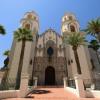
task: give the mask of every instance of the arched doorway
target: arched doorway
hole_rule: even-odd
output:
[[[52,67],[50,66],[46,68],[45,73],[45,85],[55,85],[55,69]]]

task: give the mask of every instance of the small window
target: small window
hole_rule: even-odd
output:
[[[70,27],[71,32],[75,32],[75,28],[72,24]]]
[[[71,58],[71,63],[73,63],[73,60]]]
[[[69,59],[68,61],[68,65],[70,65],[71,64]]]
[[[30,61],[30,65],[32,65],[32,58]]]
[[[42,47],[40,43],[39,48],[41,48]]]

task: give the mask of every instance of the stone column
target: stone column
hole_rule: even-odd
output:
[[[20,88],[19,97],[23,98],[24,97],[25,97],[28,90],[28,75],[22,75],[21,77],[21,81]]]
[[[35,81],[34,86],[35,89],[37,86],[38,79],[39,78],[35,77],[32,79]]]
[[[66,88],[68,84],[67,83],[67,77],[65,77],[63,78],[64,84],[64,88]]]
[[[85,97],[85,93],[84,86],[83,82],[82,77],[81,75],[76,75],[75,77],[75,81],[77,92],[79,97]]]
[[[0,79],[0,83],[1,85],[2,78],[1,76]]]

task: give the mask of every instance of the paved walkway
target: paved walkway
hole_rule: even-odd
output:
[[[75,97],[77,96],[69,92],[64,90],[64,88],[41,88],[39,89],[38,89],[29,94],[27,98],[11,98],[13,99],[9,98],[11,99],[5,99],[8,100],[100,100],[100,99],[88,98],[80,98],[82,99]]]

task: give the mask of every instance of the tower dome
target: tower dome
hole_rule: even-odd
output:
[[[68,21],[71,20],[76,20],[76,18],[74,14],[70,13],[65,13],[63,17],[62,18],[62,22]]]
[[[24,16],[25,20],[26,18],[30,19],[33,19],[38,21],[39,19],[37,13],[33,11],[29,11],[31,12],[26,12]]]

